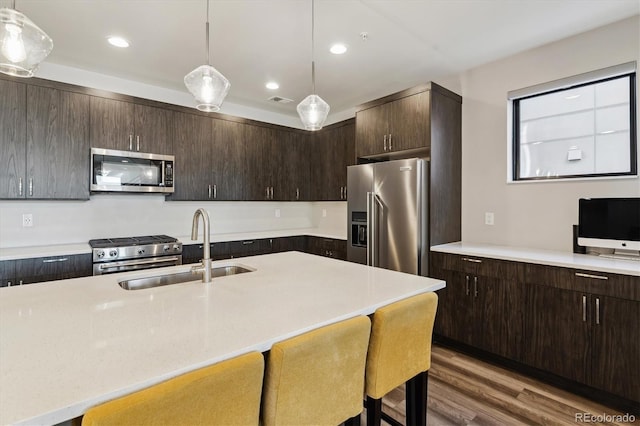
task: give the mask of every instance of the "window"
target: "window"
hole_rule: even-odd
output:
[[[636,96],[636,64],[633,62],[515,91],[509,93],[510,153],[510,181],[544,180],[637,175]]]

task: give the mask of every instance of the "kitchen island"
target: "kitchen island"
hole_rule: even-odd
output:
[[[152,385],[181,374],[251,351],[268,351],[274,343],[319,327],[358,315],[372,313],[379,307],[410,296],[443,288],[445,282],[297,252],[286,252],[259,256],[213,262],[213,266],[240,265],[253,271],[216,279],[210,284],[192,282],[140,290],[125,291],[117,284],[120,280],[186,271],[191,267],[186,265],[160,269],[66,280],[0,289],[0,424],[54,424],[82,415],[89,407]]]

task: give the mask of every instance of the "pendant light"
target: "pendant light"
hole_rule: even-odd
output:
[[[314,50],[314,0],[312,0],[312,22],[311,26],[312,30],[311,41],[312,63],[312,94],[308,96],[298,104],[297,111],[306,130],[312,130],[310,131],[320,130],[327,118],[330,108],[330,107],[321,97],[316,94],[315,87],[315,73]]]
[[[199,66],[184,77],[184,82],[188,90],[195,98],[198,103],[196,109],[207,112],[214,112],[219,111],[221,105],[229,91],[230,87],[230,82],[220,72],[210,65],[209,50],[209,0],[207,0],[206,40],[206,50],[207,64]]]
[[[53,41],[47,34],[22,13],[15,9],[15,0],[12,0],[12,8],[0,8],[0,72],[17,77],[32,77],[39,64],[49,55],[53,48]]]

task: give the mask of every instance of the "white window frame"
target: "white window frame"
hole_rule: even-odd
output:
[[[637,107],[638,91],[638,86],[636,78],[636,61],[626,63],[561,79],[508,92],[507,101],[507,183],[520,183],[549,182],[603,179],[629,179],[638,177],[638,166],[640,162],[640,152],[638,145],[638,133],[637,129],[638,111]],[[553,177],[522,178],[515,176],[517,169],[516,163],[519,159],[515,150],[521,148],[515,146],[519,142],[514,132],[514,102],[520,99],[592,83],[625,75],[630,75],[633,90],[630,107],[632,112],[630,134],[631,143],[630,162],[630,171],[623,173],[614,173],[579,175],[564,175]]]

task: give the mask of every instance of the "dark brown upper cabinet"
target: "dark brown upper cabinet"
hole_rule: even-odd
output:
[[[410,89],[362,105],[356,115],[356,157],[361,158],[374,158],[399,156],[406,151],[419,150],[426,151],[431,148],[434,143],[444,143],[449,138],[452,131],[459,131],[457,121],[460,114],[455,107],[445,105],[451,102],[461,104],[462,100],[460,96],[434,83],[430,83]]]
[[[2,150],[0,158],[3,165],[0,174],[3,183],[0,189],[0,197],[8,199],[63,199],[84,200],[89,199],[89,96],[46,87],[27,85],[0,80],[0,91],[9,98],[10,105],[2,107],[0,114],[0,124],[2,128]]]
[[[91,114],[91,147],[144,152],[149,152],[157,154],[173,154],[173,144],[169,137],[170,132],[169,125],[171,111],[160,108],[118,100],[93,96],[91,100],[90,110]]]
[[[308,133],[283,130],[278,130],[276,133],[275,156],[271,155],[271,166],[277,175],[277,194],[277,199],[283,201],[305,201],[312,200],[310,177],[310,164],[312,160],[312,146]]]
[[[312,134],[313,145],[315,152],[312,159],[311,166],[313,189],[313,199],[320,201],[343,201],[347,199],[347,166],[355,164],[355,124],[353,119],[328,127]]]
[[[240,172],[243,176],[244,186],[244,199],[256,201],[276,199],[279,194],[275,187],[277,186],[275,175],[275,171],[271,166],[273,159],[277,158],[275,150],[275,130],[271,128],[251,125],[246,125],[244,129],[245,133],[245,162],[244,166]]]
[[[0,127],[0,198],[4,199],[25,198],[26,176],[26,84],[4,80],[0,80]]]
[[[28,86],[27,91],[27,198],[46,199],[75,199],[88,200],[90,176],[89,112],[90,96],[44,87]]]
[[[212,176],[211,180],[212,190],[211,199],[221,201],[243,200],[244,174],[242,170],[245,160],[245,147],[246,133],[243,124],[231,121],[216,119],[211,119],[213,125],[211,147],[209,158]]]
[[[191,201],[212,200],[214,194],[211,160],[213,155],[212,136],[213,127],[211,118],[194,114],[178,112],[172,112],[171,137],[174,143],[175,151],[175,172],[174,193],[167,197],[171,201]]]

